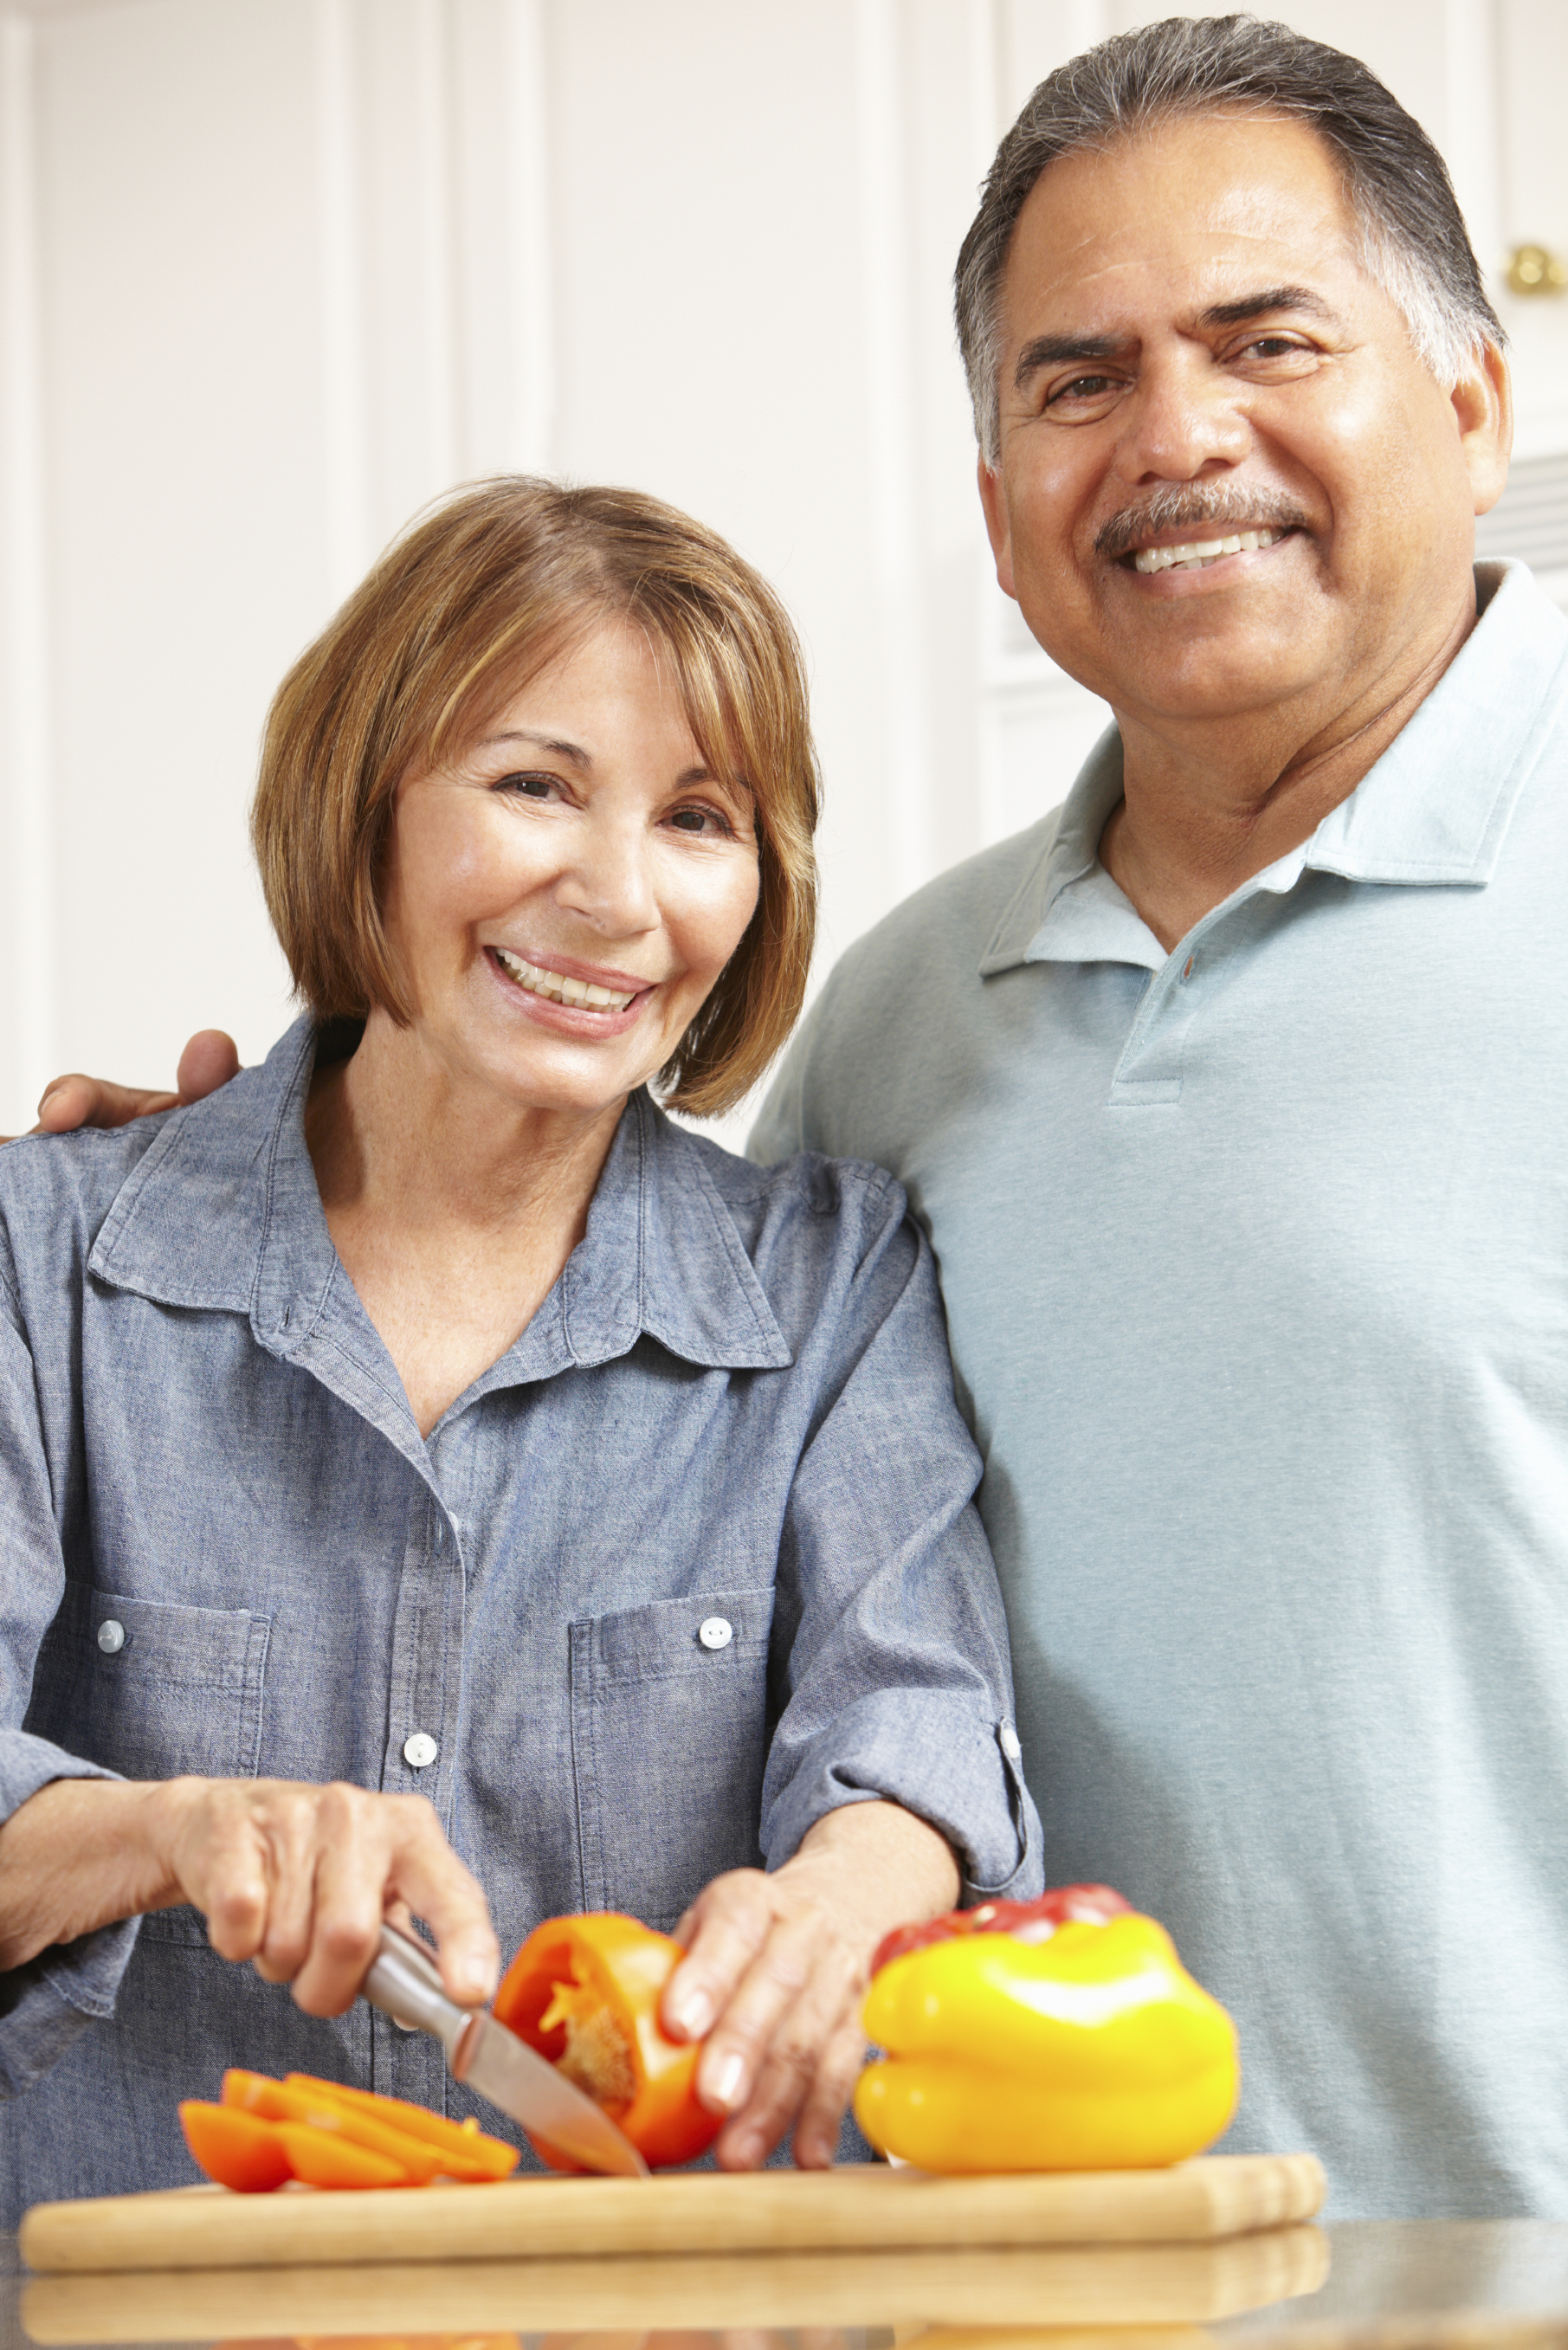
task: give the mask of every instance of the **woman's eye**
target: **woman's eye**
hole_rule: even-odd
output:
[[[733,827],[715,809],[697,806],[680,808],[672,813],[670,821],[673,827],[689,834],[717,837],[730,833]]]
[[[516,773],[498,778],[493,787],[496,791],[539,800],[546,799],[561,788],[558,779],[547,774],[529,773]]]

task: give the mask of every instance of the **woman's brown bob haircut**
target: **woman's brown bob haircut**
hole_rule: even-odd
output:
[[[381,920],[379,881],[400,779],[463,754],[503,704],[597,622],[621,619],[644,630],[670,666],[692,734],[711,772],[751,795],[759,845],[760,901],[742,941],[659,1077],[669,1107],[703,1117],[729,1108],[754,1085],[786,1038],[799,1012],[814,944],[818,780],[799,644],[771,588],[719,536],[663,503],[630,491],[506,477],[466,486],[416,522],[390,548],[284,680],[268,715],[251,828],[267,904],[299,993],[318,1020],[365,1014],[375,1005],[406,1026],[415,1013]]]

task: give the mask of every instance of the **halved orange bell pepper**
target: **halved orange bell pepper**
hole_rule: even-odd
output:
[[[867,2036],[887,2053],[864,2069],[856,2091],[855,2113],[873,2145],[927,2170],[944,2172],[1118,2168],[1165,2166],[1199,2152],[1221,2133],[1233,2113],[1239,2080],[1235,2030],[1226,2012],[1183,1970],[1168,1933],[1154,1920],[1120,1906],[1093,1917],[1083,1903],[1059,1925],[1035,1911],[1021,1934],[1004,1930],[960,1931],[896,1952],[874,1975],[862,2015]]]
[[[686,1953],[675,1940],[621,1913],[591,1913],[546,1920],[524,1942],[493,2003],[495,2016],[592,2096],[654,2168],[690,2161],[710,2146],[723,2121],[699,2104],[694,2085],[701,2046],[670,2040],[659,2026],[657,2010],[666,1984]],[[558,2168],[576,2168],[542,2143],[538,2150]]]

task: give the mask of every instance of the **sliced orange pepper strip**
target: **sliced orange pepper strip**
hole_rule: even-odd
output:
[[[286,2149],[294,2177],[317,2188],[336,2189],[407,2186],[413,2183],[401,2161],[353,2141],[317,2122],[302,2123],[281,2121],[271,2125]]]
[[[238,2192],[273,2192],[293,2175],[286,2150],[280,2142],[274,2125],[228,2106],[188,2099],[179,2105],[180,2118],[187,2145],[198,2166],[210,2179]]]
[[[223,2103],[275,2123],[308,2125],[337,2136],[398,2163],[411,2184],[426,2184],[441,2169],[441,2158],[432,2147],[403,2130],[319,2093],[275,2081],[267,2076],[231,2069],[223,2077]]]
[[[332,2098],[359,2112],[384,2116],[389,2125],[441,2150],[441,2168],[449,2178],[476,2181],[508,2177],[520,2161],[520,2149],[481,2132],[473,2122],[457,2123],[412,2103],[292,2072],[283,2085]]]

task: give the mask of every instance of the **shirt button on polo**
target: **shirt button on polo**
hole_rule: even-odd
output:
[[[403,1758],[410,1766],[417,1770],[422,1770],[435,1762],[439,1752],[438,1742],[427,1732],[420,1731],[411,1734],[405,1742],[402,1750]]]
[[[1010,1722],[1002,1722],[999,1731],[999,1742],[1002,1752],[1009,1761],[1016,1763],[1022,1757],[1022,1745],[1015,1730]]]
[[[715,1651],[722,1649],[729,1645],[732,1638],[732,1627],[728,1620],[721,1617],[713,1617],[704,1620],[699,1628],[699,1639],[705,1648]]]
[[[108,1655],[115,1655],[124,1647],[127,1636],[123,1625],[112,1618],[104,1621],[99,1627],[97,1634],[97,1642],[101,1651]]]

